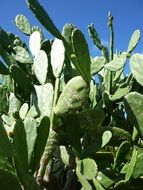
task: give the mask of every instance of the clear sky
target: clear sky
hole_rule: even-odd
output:
[[[88,35],[87,28],[87,24],[93,23],[100,35],[101,39],[103,43],[108,44],[109,36],[109,30],[107,26],[108,19],[107,16],[109,11],[111,11],[114,18],[115,42],[115,49],[121,51],[125,51],[127,48],[129,40],[132,34],[135,29],[140,29],[143,36],[143,0],[84,0],[38,0],[45,8],[53,20],[57,27],[61,30],[64,25],[68,22],[72,23],[81,29],[85,36],[89,45],[91,55],[95,55],[99,53],[96,50],[91,41]],[[31,25],[40,25],[31,12],[27,7],[25,0],[0,0],[0,26],[7,31],[10,31],[17,34],[22,38],[27,40],[24,35],[21,34],[12,22],[17,14],[21,13],[28,17],[29,21],[30,21]],[[136,51],[143,52],[143,39],[141,39]],[[44,33],[47,38],[49,37],[48,33],[44,28]]]

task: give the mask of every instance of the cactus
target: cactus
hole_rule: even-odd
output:
[[[19,182],[18,176],[17,175],[13,167],[7,159],[1,156],[0,159],[0,183],[1,189],[7,189],[11,188],[13,189],[22,190],[22,188]],[[8,183],[5,183],[6,180],[8,180]]]
[[[143,136],[143,131],[142,122],[143,118],[142,113],[142,108],[143,96],[140,94],[136,92],[130,92],[132,93],[128,93],[125,97],[125,102],[124,100],[126,111],[127,109],[128,116],[131,123],[131,124],[135,126],[139,133]]]
[[[112,136],[112,135],[111,131],[108,130],[106,131],[102,134],[102,147],[103,147],[108,144]]]
[[[89,180],[94,180],[97,175],[97,171],[98,171],[96,163],[95,164],[94,160],[88,158],[86,159],[85,159],[77,161],[76,173],[80,182],[81,183],[83,188],[88,189],[92,189],[92,187],[88,181]]]
[[[16,16],[15,21],[16,26],[20,29],[18,30],[22,30],[20,31],[27,35],[30,35],[31,33],[31,28],[30,24],[28,20],[24,15],[20,14]]]
[[[21,88],[25,90],[26,91],[30,91],[32,87],[31,80],[30,76],[26,75],[28,74],[26,73],[17,65],[14,65],[14,64],[10,66],[10,71],[12,76]]]
[[[129,141],[126,141],[122,142],[118,149],[117,153],[116,151],[116,156],[114,162],[114,170],[117,166],[118,168],[122,163],[123,160],[125,160],[126,156],[128,153],[130,149],[130,142]]]
[[[7,68],[3,63],[4,62],[0,61],[0,74],[7,75],[9,74],[9,70]]]
[[[26,103],[24,103],[21,107],[19,111],[19,114],[21,119],[25,119],[26,115],[28,111],[28,104]],[[17,109],[16,111],[18,111]]]
[[[105,68],[111,71],[117,71],[124,67],[124,66],[126,62],[126,57],[124,56],[123,58],[123,55],[120,59],[120,57],[111,61],[108,63],[104,65],[104,69]]]
[[[105,63],[105,59],[102,57],[93,57],[95,58],[91,60],[91,75],[93,75],[93,76],[103,69]]]
[[[63,39],[62,35],[61,34],[54,24],[53,22],[47,13],[37,0],[26,0],[27,3],[29,8],[31,9],[34,14],[43,26],[52,34],[59,39]]]
[[[89,88],[88,86],[83,79],[79,76],[75,77],[68,82],[59,98],[56,107],[54,109],[55,114],[60,116],[63,115],[64,115],[75,110],[78,110],[82,106],[85,101],[87,97],[89,92]]]
[[[7,104],[6,90],[6,88],[1,85],[0,86],[0,113],[4,113],[7,112],[8,107]]]
[[[141,36],[140,31],[141,30],[135,30],[131,37],[130,41],[129,42],[128,49],[127,47],[127,52],[130,53],[134,50],[137,45],[139,41]]]
[[[52,45],[51,50],[51,63],[53,71],[53,73],[56,78],[60,77],[60,76],[63,66],[65,58],[65,49],[62,41],[58,39],[55,39]]]
[[[77,116],[77,115],[72,114],[68,116],[65,122],[65,130],[67,141],[73,148],[73,150],[77,156],[78,157],[80,158],[81,154],[81,150],[80,135],[80,130],[79,126],[80,126],[79,120]]]
[[[134,78],[138,81],[137,82],[143,86],[142,77],[142,71],[143,63],[142,65],[143,59],[143,55],[137,53],[137,54],[132,55],[131,59],[130,60],[130,68]]]
[[[52,109],[53,95],[53,87],[51,83],[46,83],[46,84],[41,86],[37,86],[35,85],[36,92],[38,100],[37,104],[39,109],[41,113],[41,115],[45,116],[45,115],[50,117]]]
[[[94,44],[101,50],[102,50],[102,44],[99,36],[95,28],[94,29],[94,24],[90,24],[88,27],[88,31],[91,38]]]
[[[37,136],[37,128],[36,121],[32,118],[26,118],[24,121],[24,126],[26,134],[27,147],[28,153],[28,163],[30,169],[32,164],[33,164],[34,150],[36,140]]]
[[[4,49],[5,50],[9,52],[9,53],[14,52],[14,51],[12,47],[12,42],[10,38],[6,32],[0,27],[0,43],[1,45]]]
[[[40,32],[36,31],[34,31],[30,36],[29,43],[29,47],[31,52],[33,56],[37,56],[35,55],[39,52],[41,45],[41,37]]]
[[[100,190],[100,187],[102,190],[104,186],[105,189],[107,189],[111,187],[115,184],[115,181],[111,179],[109,174],[108,169],[105,173],[101,172],[98,172],[97,179],[94,183],[97,189],[99,187],[99,190]]]
[[[28,163],[28,152],[27,147],[26,134],[23,122],[19,117],[17,120],[16,118],[16,122],[14,126],[14,139],[13,137],[14,148],[16,152],[15,159],[15,163],[18,173],[20,179],[22,184],[25,186],[28,186],[28,180],[27,182],[28,176],[28,168],[29,170]]]
[[[46,80],[48,69],[48,59],[46,54],[43,50],[39,50],[35,56],[34,59],[33,67],[33,71],[35,74],[40,83],[44,85]]]
[[[69,46],[73,46],[72,45],[71,37],[73,32],[76,27],[72,24],[70,23],[68,23],[64,25],[62,33],[65,39],[69,45]]]
[[[0,141],[0,155],[2,156],[11,158],[14,154],[14,151],[12,146],[10,142],[5,129],[2,122],[2,120],[0,117],[0,132],[1,136]]]
[[[140,154],[138,150],[138,152],[137,159],[134,170],[132,176],[132,177],[136,179],[143,174],[142,170],[143,172],[142,168],[143,156],[143,155],[141,152]]]
[[[18,15],[15,20],[16,25],[29,39],[29,47],[16,35],[12,33],[8,33],[0,27],[0,54],[1,58],[0,63],[0,189],[36,190],[45,189],[72,189],[76,190],[83,189],[90,190],[95,189],[99,190],[124,189],[143,189],[143,174],[142,170],[143,152],[143,140],[142,142],[143,130],[142,106],[143,98],[142,55],[138,53],[132,54],[140,38],[140,31],[136,30],[133,34],[130,40],[127,51],[119,52],[114,53],[114,40],[113,17],[109,11],[108,24],[110,35],[109,44],[109,48],[104,45],[93,24],[88,26],[88,31],[92,41],[97,47],[101,53],[101,56],[91,57],[88,45],[84,35],[81,30],[74,25],[69,23],[64,25],[62,34],[57,28],[47,13],[37,0],[26,0],[27,4],[32,11],[41,23],[54,37],[55,39],[45,38],[41,29],[37,26],[32,26],[24,15]],[[131,72],[126,75],[126,63],[130,63]]]
[[[14,59],[19,62],[22,63],[27,64],[31,64],[33,61],[30,55],[25,48],[19,46],[15,46],[14,49],[15,53],[13,55]]]
[[[91,64],[89,52],[88,46],[86,42],[85,38],[81,31],[79,29],[75,29],[73,32],[72,36],[73,52],[75,54],[71,55],[73,60],[74,58],[75,62],[74,60],[75,67],[76,67],[78,71],[86,82],[87,82],[87,84],[89,83],[91,79],[90,72],[90,64]]]
[[[34,148],[34,152],[33,165],[32,172],[35,172],[36,169],[38,169],[40,160],[44,151],[44,150],[47,140],[49,134],[49,130],[50,124],[49,117],[45,116],[41,119],[41,120],[37,130],[37,136]]]
[[[102,121],[103,122],[105,118],[105,114],[102,108],[100,109],[101,108],[97,109],[99,108],[94,108],[92,109],[88,109],[79,113],[79,118],[81,127],[87,129],[85,128],[90,129],[101,127],[99,126],[102,125]]]

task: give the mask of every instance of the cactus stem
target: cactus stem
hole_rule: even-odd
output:
[[[114,60],[113,59],[114,51],[114,36],[113,23],[113,15],[112,17],[111,13],[110,11],[108,15],[109,19],[108,25],[110,29],[110,61]]]

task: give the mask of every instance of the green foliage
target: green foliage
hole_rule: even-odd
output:
[[[101,52],[101,56],[91,57],[87,43],[83,33],[75,26],[69,23],[64,25],[62,33],[57,28],[45,10],[37,0],[26,0],[27,4],[43,26],[54,36],[54,40],[45,38],[41,29],[37,26],[32,26],[24,15],[20,14],[16,16],[15,21],[16,26],[29,37],[29,47],[16,35],[12,33],[8,33],[0,27],[0,54],[1,58],[0,63],[0,189],[5,190],[13,189],[18,190],[39,190],[46,189],[51,190],[55,189],[59,190],[63,189],[80,190],[104,190],[135,189],[139,190],[143,188],[143,113],[142,109],[143,101],[143,58],[141,54],[133,52],[139,41],[140,37],[140,31],[136,29],[131,38],[126,52],[119,53],[114,51],[114,41],[113,18],[110,12],[109,16],[110,44],[109,49],[103,44],[93,24],[88,26],[88,32],[94,44]],[[131,73],[125,75],[125,66],[129,63]]]

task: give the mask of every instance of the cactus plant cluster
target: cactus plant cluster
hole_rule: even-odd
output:
[[[0,190],[40,190],[44,189],[53,190],[94,190],[106,190],[135,189],[139,190],[143,188],[143,113],[142,109],[143,101],[143,55],[138,53],[132,53],[140,40],[140,31],[136,30],[133,34],[130,40],[126,51],[122,52],[114,52],[114,41],[113,16],[109,13],[110,48],[101,43],[100,37],[92,23],[88,27],[89,35],[94,44],[101,52],[101,56],[95,57],[90,56],[88,45],[84,36],[80,29],[69,23],[64,26],[62,32],[59,31],[47,13],[37,0],[26,0],[28,6],[40,22],[54,37],[54,39],[45,39],[41,29],[37,26],[32,26],[24,15],[20,14],[15,17],[15,24],[21,32],[29,37],[29,46],[20,39],[16,34],[6,32],[0,27],[0,76],[1,80],[0,87]],[[131,71],[127,76],[124,71],[128,63]]]

